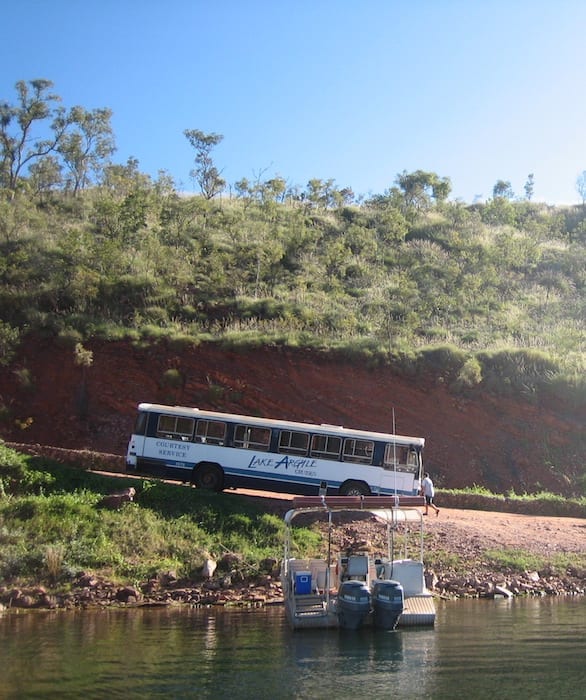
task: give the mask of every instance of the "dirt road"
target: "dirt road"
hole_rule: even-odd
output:
[[[494,549],[524,550],[547,557],[558,553],[567,552],[586,553],[586,519],[574,518],[524,515],[486,511],[441,508],[439,516],[436,517],[432,510],[425,520],[425,531],[429,534],[432,546],[440,546],[446,550],[464,554],[477,555],[483,551]],[[240,489],[234,492],[267,503],[267,508],[276,513],[284,513],[291,506],[292,495]]]

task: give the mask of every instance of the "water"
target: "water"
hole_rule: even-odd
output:
[[[434,629],[404,629],[393,632],[321,630],[290,631],[281,608],[230,610],[140,609],[26,614],[0,616],[0,698],[257,698],[344,698],[542,698],[583,698],[586,678],[586,600],[464,601],[440,604]]]

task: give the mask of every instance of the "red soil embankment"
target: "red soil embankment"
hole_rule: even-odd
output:
[[[0,436],[6,440],[124,455],[137,404],[142,401],[188,405],[249,414],[391,432],[394,413],[397,433],[426,437],[425,463],[437,486],[450,489],[480,484],[494,491],[532,492],[538,487],[561,493],[572,491],[572,480],[560,474],[581,474],[585,456],[564,448],[579,443],[577,438],[586,423],[586,415],[563,411],[559,407],[532,405],[522,401],[504,400],[476,392],[467,397],[453,395],[441,380],[399,376],[389,368],[374,368],[319,352],[271,347],[234,351],[207,343],[194,348],[165,346],[140,347],[129,342],[95,341],[84,346],[93,352],[93,364],[84,370],[75,364],[74,348],[43,337],[27,340],[15,365],[0,368],[0,398],[7,410],[0,426]],[[181,386],[170,386],[168,370],[177,370]],[[567,461],[557,469],[548,464],[554,453]]]

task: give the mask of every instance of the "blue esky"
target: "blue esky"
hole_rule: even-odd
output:
[[[489,198],[496,180],[508,180],[519,197],[530,172],[535,176],[534,200],[552,204],[577,203],[576,179],[586,168],[586,2],[580,0],[314,0],[21,0],[3,6],[0,51],[0,100],[15,103],[14,83],[20,79],[48,78],[67,107],[112,108],[117,149],[114,160],[123,164],[130,157],[138,158],[140,170],[156,177],[159,170],[166,170],[183,190],[195,188],[189,177],[194,153],[182,132],[187,128],[222,134],[225,140],[214,150],[214,160],[228,182],[278,175],[303,188],[310,178],[333,179],[339,187],[350,186],[358,196],[385,192],[401,171],[429,170],[452,179],[452,197],[471,203],[476,197]]]

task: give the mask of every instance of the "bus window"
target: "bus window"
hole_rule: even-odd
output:
[[[370,464],[372,460],[374,448],[374,444],[372,441],[356,439],[346,439],[344,443],[343,460],[346,461]]]
[[[158,421],[157,436],[186,441],[191,439],[193,432],[195,423],[194,419],[171,415],[160,415]]]
[[[196,439],[198,442],[217,445],[223,445],[225,440],[226,428],[226,423],[221,421],[205,420],[199,420],[196,429]]]
[[[311,456],[318,458],[327,459],[339,460],[342,440],[338,437],[317,434],[312,437],[311,448]]]
[[[262,451],[268,451],[270,442],[271,430],[267,428],[243,425],[237,425],[235,429],[234,438],[234,447]]]
[[[394,468],[398,471],[416,473],[418,468],[418,458],[417,451],[411,447],[411,448],[404,445],[397,445],[390,443],[385,446],[384,465],[386,469]]]
[[[140,436],[146,435],[147,420],[148,414],[145,412],[139,412],[137,416],[134,428],[134,434],[137,435],[142,435]]]
[[[278,449],[280,453],[299,455],[306,455],[307,453],[309,442],[309,434],[286,430],[282,430],[279,435],[279,444]]]
[[[410,467],[417,469],[419,466],[419,457],[418,453],[416,449],[411,446],[408,450],[406,463]]]

